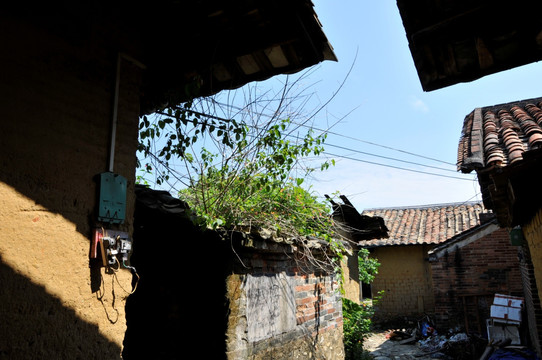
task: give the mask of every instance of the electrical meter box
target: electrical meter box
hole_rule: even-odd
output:
[[[98,215],[98,220],[106,223],[119,224],[124,223],[126,210],[127,180],[123,176],[110,172],[107,172],[99,174],[99,192]]]
[[[524,244],[525,242],[524,236],[521,227],[516,227],[512,229],[509,232],[511,244],[514,246],[520,246]]]

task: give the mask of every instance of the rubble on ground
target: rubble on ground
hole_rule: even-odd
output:
[[[469,359],[492,360],[510,359],[517,360],[540,360],[536,353],[525,346],[515,343],[515,340],[509,339],[488,339],[476,334],[468,334],[459,327],[448,330],[442,333],[434,327],[433,323],[429,317],[425,316],[422,320],[418,321],[417,327],[396,329],[388,330],[385,337],[399,346],[404,345],[415,345],[423,354],[415,357],[423,356],[425,358],[450,360],[459,359]]]

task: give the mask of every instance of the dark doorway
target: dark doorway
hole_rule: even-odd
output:
[[[372,297],[372,289],[371,284],[363,283],[361,284],[362,294],[362,298],[365,299],[371,299]]]
[[[224,242],[211,232],[204,232],[192,224],[185,214],[185,204],[166,193],[139,187],[136,190],[136,204],[133,239],[134,243],[130,264],[136,268],[140,278],[136,291],[128,299],[126,305],[127,329],[124,342],[123,358],[127,360],[136,359],[186,359],[187,354],[197,348],[202,357],[213,359],[226,359],[226,345],[225,340],[227,313],[225,278],[225,270],[227,259]]]

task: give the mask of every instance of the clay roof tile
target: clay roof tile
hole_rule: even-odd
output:
[[[382,246],[410,245],[427,244],[438,244],[462,232],[480,224],[479,214],[487,211],[480,202],[468,202],[464,203],[438,204],[406,207],[371,209],[367,209],[362,212],[363,215],[378,216],[383,218],[386,226],[389,230],[389,238],[385,239],[363,241],[362,245],[371,247]]]
[[[469,172],[486,168],[490,166],[505,167],[521,161],[524,153],[542,147],[542,98],[537,98],[515,102],[485,107],[477,109],[465,117],[462,133],[458,148],[458,158],[457,162],[458,170],[464,172]],[[481,112],[483,125],[481,129],[474,126],[476,111]],[[478,147],[475,143],[481,137],[483,141],[483,147]]]

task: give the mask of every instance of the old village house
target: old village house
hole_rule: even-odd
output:
[[[113,2],[42,2],[6,4],[0,14],[1,64],[0,94],[2,113],[0,137],[0,232],[0,304],[0,358],[64,359],[85,358],[115,359],[120,357],[126,330],[124,305],[131,288],[133,274],[122,266],[116,272],[95,262],[89,269],[90,257],[96,254],[90,243],[100,229],[120,232],[131,239],[134,226],[136,154],[140,116],[183,101],[191,89],[198,89],[197,95],[204,96],[276,75],[296,72],[325,60],[337,60],[309,1],[293,1]],[[165,263],[181,261],[186,254],[173,254],[157,239],[152,264],[158,268]],[[102,205],[112,205],[101,217]],[[116,185],[111,193],[107,183]]]

